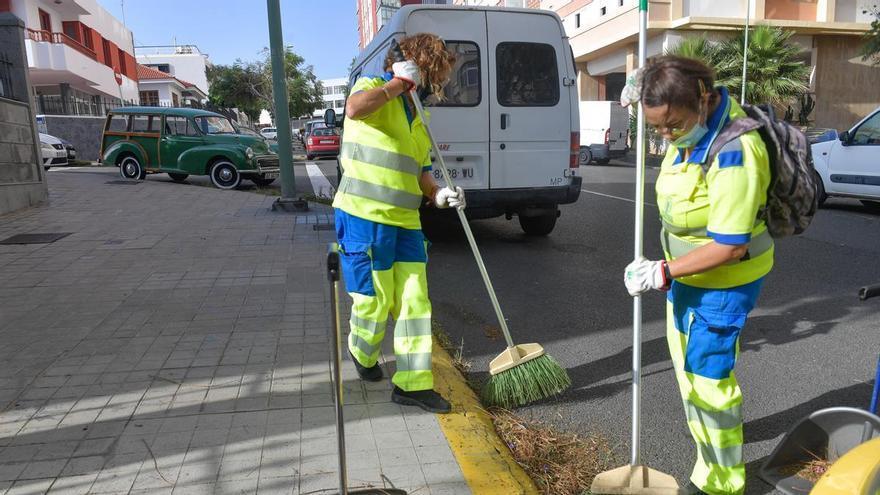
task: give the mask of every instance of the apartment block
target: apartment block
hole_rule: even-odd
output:
[[[321,84],[323,89],[323,106],[314,112],[312,116],[323,116],[325,110],[332,108],[338,115],[342,115],[344,112],[345,99],[348,85],[348,79],[344,77],[342,78],[337,78],[321,80]]]

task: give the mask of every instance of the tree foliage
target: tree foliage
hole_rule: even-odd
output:
[[[783,108],[802,94],[808,91],[810,69],[801,59],[801,47],[789,41],[794,32],[768,26],[758,26],[750,31],[746,83],[746,101],[753,103],[768,103]],[[726,41],[714,42],[699,38],[688,38],[668,52],[671,54],[699,59],[716,70],[718,84],[727,87],[734,98],[739,99],[742,88],[743,50],[745,42],[744,30],[740,30],[734,37]]]
[[[870,13],[873,17],[869,31],[864,34],[864,44],[860,51],[864,61],[870,61],[876,65],[880,65],[880,7],[873,5],[870,9],[866,9],[862,12],[865,14]]]
[[[270,50],[264,49],[259,60],[248,62],[237,60],[231,65],[214,65],[208,69],[207,76],[211,87],[210,96],[211,102],[219,106],[239,108],[253,120],[258,119],[260,112],[264,109],[275,115],[275,106],[273,96],[272,74]],[[310,65],[306,65],[303,58],[288,48],[284,52],[285,74],[288,90],[288,107],[291,118],[310,114],[322,105],[322,88]]]

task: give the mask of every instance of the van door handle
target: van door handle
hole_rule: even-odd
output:
[[[503,130],[507,128],[509,121],[509,114],[505,113],[501,113],[501,129]]]

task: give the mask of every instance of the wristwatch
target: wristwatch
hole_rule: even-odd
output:
[[[664,279],[664,286],[660,289],[665,290],[669,290],[674,279],[673,278],[670,271],[669,265],[667,261],[662,261],[662,267]]]

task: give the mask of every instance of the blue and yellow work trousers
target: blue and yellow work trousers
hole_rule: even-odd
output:
[[[405,392],[433,389],[432,360],[431,304],[428,297],[426,272],[427,254],[427,242],[421,230],[405,229],[366,220],[336,209],[335,218],[343,276],[347,290],[353,300],[348,347],[355,359],[364,367],[372,367],[377,363],[389,315],[394,319],[394,351],[396,359],[396,371],[391,381]]]
[[[667,313],[667,339],[682,399],[689,429],[697,447],[697,459],[690,480],[704,492],[713,495],[743,494],[745,485],[745,469],[742,452],[743,443],[742,395],[733,370],[738,353],[740,333],[759,295],[763,278],[749,284],[727,289],[702,289],[674,282],[668,294]]]

